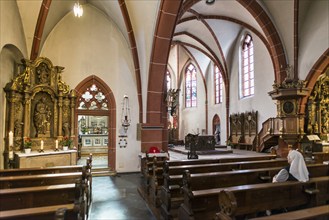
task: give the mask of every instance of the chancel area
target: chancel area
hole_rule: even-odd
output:
[[[0,125],[0,219],[167,219],[183,220],[188,219],[329,219],[329,2],[322,0],[287,0],[283,1],[261,0],[157,0],[147,1],[49,0],[27,1],[0,1]],[[301,156],[306,181],[289,169],[295,165],[291,152]],[[282,169],[287,170],[287,178],[277,178]]]

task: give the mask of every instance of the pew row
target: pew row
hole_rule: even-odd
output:
[[[67,219],[72,220],[81,220],[84,218],[80,217],[83,213],[80,213],[81,208],[79,204],[69,203],[70,204],[66,204],[49,206],[30,208],[13,210],[5,211],[0,212],[0,219],[3,220],[58,220],[63,220]]]
[[[177,183],[170,183],[170,175],[182,175],[185,170],[189,170],[190,173],[202,173],[222,171],[249,169],[268,167],[283,167],[288,165],[287,159],[274,159],[272,160],[249,161],[233,162],[224,163],[204,164],[199,164],[174,166],[170,166],[170,162],[166,161],[163,169],[154,169],[153,175],[150,181],[150,185],[149,194],[151,201],[157,206],[161,205],[160,200],[160,194],[161,188],[165,183],[166,188],[174,186],[172,185],[177,185]]]
[[[300,206],[311,206],[324,205],[329,199],[329,176],[323,176],[321,177],[315,177],[306,182],[291,181],[279,183],[268,183],[252,184],[217,188],[191,191],[189,196],[184,191],[184,202],[179,209],[179,219],[214,219],[233,219],[236,217],[254,216],[256,213],[267,210],[285,208],[294,208]]]
[[[168,184],[163,185],[161,189],[161,216],[165,219],[172,219],[177,217],[178,209],[180,205],[184,200],[184,196],[181,192],[181,187],[173,184],[182,184],[183,186],[182,190],[186,196],[192,194],[194,190],[201,190],[221,187],[263,183],[267,182],[271,182],[272,179],[283,167],[270,167],[268,168],[263,168],[247,170],[225,171],[221,172],[203,173],[192,174],[188,171],[185,171],[184,176],[178,175],[169,176],[167,181],[172,183],[172,185]],[[312,164],[307,166],[310,173],[310,177],[317,177],[329,175],[329,167],[323,164]]]
[[[216,158],[208,159],[201,159],[179,160],[169,160],[165,159],[162,157],[158,157],[154,156],[153,158],[147,157],[147,162],[145,162],[145,159],[141,162],[145,165],[142,165],[142,176],[145,178],[143,187],[144,191],[148,194],[150,193],[150,184],[152,177],[157,170],[159,170],[163,169],[164,163],[167,162],[169,163],[169,166],[192,165],[197,164],[207,164],[222,163],[235,162],[248,161],[267,160],[271,160],[276,158],[278,156],[274,155],[260,155],[262,156],[245,157],[237,158],[237,157],[214,159]]]
[[[8,218],[17,219],[13,216],[18,215],[17,218],[26,218],[28,213],[38,216],[38,212],[37,214],[36,211],[40,210],[44,212],[42,208],[48,209],[52,206],[70,204],[75,204],[75,208],[74,212],[76,213],[76,219],[86,219],[88,215],[88,207],[86,199],[87,196],[86,191],[86,185],[80,181],[74,184],[66,184],[46,186],[28,187],[23,188],[3,189],[0,190],[0,215],[2,219]],[[51,210],[55,211],[54,206]],[[38,207],[41,209],[32,209]],[[35,219],[31,217],[30,219]]]
[[[18,176],[42,174],[62,173],[77,172],[82,172],[83,165],[72,165],[70,166],[63,166],[43,167],[23,168],[12,169],[8,169],[0,170],[0,177],[13,176]],[[86,161],[86,165],[85,165],[87,170],[92,168],[92,154],[90,154]]]
[[[322,205],[324,206],[319,206],[292,211],[284,213],[267,216],[249,219],[252,220],[279,220],[288,219],[293,220],[305,220],[309,219],[318,220],[322,220],[329,219],[329,205]]]

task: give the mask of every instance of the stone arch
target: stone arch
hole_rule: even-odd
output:
[[[305,106],[313,88],[319,76],[329,68],[329,47],[318,59],[313,66],[309,72],[305,80],[306,80],[307,84],[306,86],[310,91],[308,95],[302,99],[300,104],[299,113],[304,114],[305,112]]]
[[[19,64],[21,59],[24,58],[22,51],[13,44],[6,44],[1,48],[0,55],[0,85],[3,89],[7,83],[18,73]],[[8,130],[9,125],[6,121],[6,108],[7,108],[5,95],[0,97],[0,101],[2,104],[0,108],[0,124],[4,125],[0,131],[0,140],[5,140],[6,140],[6,136],[5,131]],[[4,141],[0,142],[0,152],[3,152],[3,156],[0,156],[0,169],[7,168],[9,164],[8,163],[8,148],[5,147]]]
[[[78,84],[75,89],[77,99],[76,100],[76,105],[75,120],[76,124],[74,125],[76,135],[78,132],[78,126],[77,122],[79,112],[77,109],[79,104],[79,100],[82,95],[86,90],[86,89],[94,84],[102,91],[108,101],[108,109],[106,112],[107,116],[109,116],[108,121],[108,166],[111,170],[115,170],[116,160],[116,104],[114,96],[112,91],[108,85],[101,79],[95,75],[91,75]],[[105,112],[99,112],[95,114],[102,114]],[[99,111],[101,110],[96,110]]]

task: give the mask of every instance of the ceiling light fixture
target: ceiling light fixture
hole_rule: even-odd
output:
[[[215,3],[215,0],[206,0],[206,4],[211,5]]]
[[[73,12],[74,10],[74,15],[77,17],[81,17],[83,14],[83,10],[82,5],[79,4],[79,1],[74,4]]]

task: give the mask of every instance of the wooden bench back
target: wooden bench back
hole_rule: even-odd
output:
[[[76,184],[60,184],[62,185],[45,186],[33,187],[29,187],[10,189],[0,189],[0,210],[2,211],[16,209],[28,208],[62,204],[73,203],[81,196],[82,196],[80,190]]]
[[[304,183],[295,181],[276,183],[270,183],[229,187],[221,191],[218,196],[219,207],[221,208],[220,215],[225,215],[231,217],[255,213],[269,209],[276,209],[284,207],[286,208],[297,207],[301,205],[318,205],[325,204],[329,199],[329,176],[319,177],[311,178],[310,181]],[[312,199],[312,197],[316,197],[316,199]],[[227,204],[230,204],[228,208]]]
[[[0,177],[11,176],[21,176],[41,174],[63,173],[76,172],[82,172],[82,165],[74,165],[72,166],[57,166],[53,167],[29,168],[9,169],[4,170],[0,170]]]
[[[260,183],[271,182],[273,177],[283,168],[279,166],[280,167],[270,167],[255,169],[251,169],[231,171],[218,172],[208,173],[200,173],[192,174],[187,171],[183,174],[183,178],[182,182],[184,187],[189,189],[190,191],[206,189],[216,188],[228,186],[233,186],[251,184],[256,184]],[[325,176],[329,176],[329,166],[322,164],[314,164],[308,165],[308,169],[311,178]]]
[[[298,220],[313,219],[317,219],[319,218],[324,219],[328,219],[329,215],[329,205],[321,205],[323,206],[319,206],[308,208],[306,208],[294,211],[290,211],[285,213],[277,214],[271,216],[267,216],[252,218],[249,220],[273,220],[273,218],[278,219],[291,219]],[[326,217],[328,218],[323,218]]]
[[[190,173],[203,173],[207,172],[228,171],[232,170],[251,169],[267,167],[275,167],[279,166],[283,167],[288,165],[288,163],[286,159],[277,159],[275,160],[251,161],[234,162],[226,163],[206,164],[186,165],[178,166],[166,167],[165,170],[167,175],[174,175],[183,174],[184,170],[189,170]]]
[[[80,220],[85,218],[80,218],[80,205],[76,203],[70,203],[68,204],[55,205],[49,206],[39,207],[19,209],[5,211],[1,211],[0,218],[2,220],[2,219],[11,220],[63,220],[67,219],[74,220]],[[62,212],[65,210],[65,213]]]

